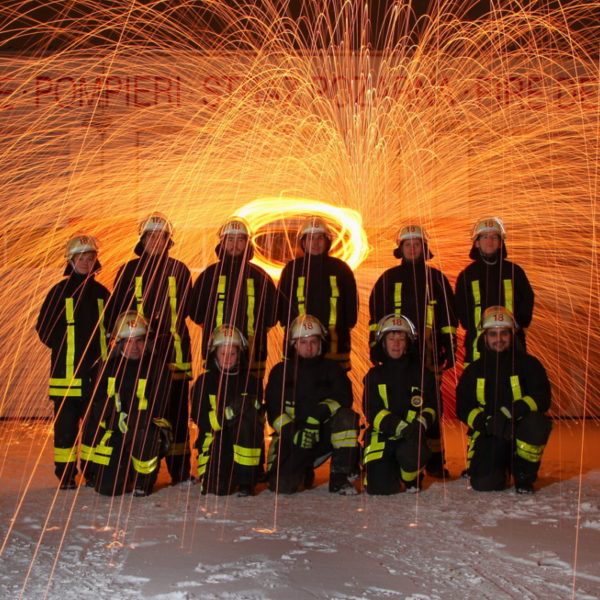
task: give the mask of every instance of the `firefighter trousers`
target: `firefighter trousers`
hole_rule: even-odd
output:
[[[166,417],[172,428],[172,440],[165,461],[173,484],[190,479],[190,457],[191,459],[189,436],[189,379],[179,379],[180,373],[175,373],[171,381],[166,409]]]

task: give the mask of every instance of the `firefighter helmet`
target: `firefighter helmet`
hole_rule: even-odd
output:
[[[139,234],[141,238],[145,233],[154,232],[167,232],[170,238],[173,234],[173,227],[171,223],[165,215],[159,212],[154,212],[144,219],[139,226]]]
[[[319,319],[311,315],[299,315],[292,323],[290,327],[290,343],[293,343],[299,339],[317,335],[324,341],[326,338],[326,331]]]
[[[115,324],[113,331],[113,337],[117,342],[125,339],[145,336],[148,332],[149,328],[147,320],[141,315],[135,311],[127,311],[119,316]]]
[[[516,330],[516,322],[513,315],[509,310],[502,306],[491,306],[486,309],[483,314],[480,327],[483,330],[501,328],[507,328],[512,330]]]
[[[475,241],[479,238],[479,236],[485,233],[497,233],[503,241],[506,237],[506,231],[502,220],[497,217],[487,217],[476,222],[473,229],[472,236],[472,240]]]
[[[83,234],[79,234],[69,239],[66,248],[65,257],[70,260],[77,254],[88,252],[98,252],[98,244],[95,238],[91,236]]]
[[[209,353],[215,351],[218,346],[225,345],[234,345],[239,347],[243,351],[248,347],[248,343],[245,337],[240,330],[233,326],[229,325],[218,325],[213,331],[210,338],[208,348],[209,346]]]
[[[228,235],[243,235],[249,238],[251,237],[251,231],[250,226],[246,220],[240,217],[231,217],[220,227],[218,235],[220,239]]]
[[[399,229],[396,236],[396,242],[397,246],[400,246],[402,242],[411,239],[419,239],[426,243],[429,241],[429,237],[425,229],[418,225],[409,224]]]
[[[376,333],[376,340],[377,342],[381,341],[386,334],[394,331],[407,333],[409,339],[412,341],[416,339],[417,335],[416,329],[412,321],[405,316],[398,314],[389,314],[381,319],[378,323]]]
[[[329,228],[324,220],[318,217],[313,216],[305,220],[299,229],[298,236],[300,239],[309,234],[321,234],[325,235],[329,239],[331,239],[331,232]]]

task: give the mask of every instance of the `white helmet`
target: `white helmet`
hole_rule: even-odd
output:
[[[486,217],[486,218],[479,220],[474,226],[472,233],[472,240],[476,241],[481,234],[488,233],[497,233],[503,241],[506,237],[506,231],[502,220],[497,217]]]
[[[387,333],[395,331],[407,333],[408,337],[412,341],[416,340],[417,334],[416,329],[412,321],[405,316],[398,314],[391,314],[382,318],[378,323],[376,333],[376,342],[380,342]]]
[[[243,235],[249,238],[251,237],[251,230],[247,221],[240,217],[231,217],[220,227],[218,235],[220,239],[228,235]]]
[[[113,331],[113,337],[116,341],[120,341],[124,339],[139,337],[145,336],[148,332],[149,328],[148,323],[145,318],[135,311],[127,311],[119,316],[115,324]]]
[[[69,240],[66,247],[65,258],[70,260],[77,254],[88,252],[98,252],[98,244],[95,238],[91,236],[83,234],[78,234]]]
[[[171,223],[165,215],[158,212],[156,212],[151,214],[142,221],[139,226],[139,234],[141,238],[145,233],[158,231],[168,233],[169,237],[172,237],[173,233],[173,227]]]
[[[209,347],[209,352],[213,352],[218,346],[225,345],[234,345],[239,347],[243,351],[248,347],[248,343],[245,337],[240,330],[233,326],[229,325],[219,325],[212,332],[208,347]]]
[[[324,220],[318,217],[310,217],[304,221],[299,230],[298,235],[300,239],[306,235],[311,234],[321,234],[325,235],[329,239],[331,239],[331,232]]]
[[[428,242],[429,238],[427,233],[424,228],[418,225],[414,225],[410,224],[412,225],[407,225],[399,229],[396,236],[396,243],[399,247],[402,242],[411,239],[419,239],[426,243]]]
[[[318,335],[322,340],[326,340],[326,331],[318,318],[307,314],[296,317],[290,326],[289,339],[292,344],[299,339]]]
[[[483,330],[502,328],[507,328],[514,331],[517,325],[513,315],[509,310],[502,306],[491,306],[485,310],[482,316],[480,328]]]

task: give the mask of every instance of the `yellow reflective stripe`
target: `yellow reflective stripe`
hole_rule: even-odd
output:
[[[454,334],[457,332],[457,328],[453,326],[445,326],[440,329],[440,330],[442,334]]]
[[[138,399],[138,410],[146,410],[148,406],[148,402],[145,396],[147,380],[145,379],[139,379],[137,384],[136,395]]]
[[[381,398],[386,409],[389,409],[389,405],[387,393],[387,388],[386,384],[379,384],[378,387],[378,391]]]
[[[396,282],[394,286],[394,314],[401,314],[402,300],[402,282]]]
[[[277,417],[274,421],[272,425],[273,429],[278,433],[280,433],[282,427],[288,424],[293,422],[293,420],[286,412]]]
[[[516,444],[516,452],[518,456],[529,462],[535,463],[540,462],[545,445],[535,445],[527,443],[517,439]]]
[[[245,466],[258,466],[260,462],[261,448],[250,448],[241,446],[234,444],[233,449],[234,456],[233,457],[235,463]]]
[[[382,420],[387,416],[391,414],[390,410],[384,409],[378,412],[375,417],[373,423],[373,427],[374,429],[379,431]]]
[[[434,300],[430,300],[427,305],[426,318],[426,329],[430,329],[433,327],[434,313],[434,306],[437,302]]]
[[[49,396],[58,397],[78,397],[82,396],[82,391],[78,388],[61,388],[49,387]]]
[[[175,276],[168,276],[169,290],[169,298],[171,313],[170,331],[173,338],[173,342],[175,351],[175,366],[182,370],[187,370],[191,368],[191,364],[183,362],[183,353],[180,334],[177,331],[177,322],[178,318],[177,307],[177,284]]]
[[[378,323],[371,323],[369,326],[370,331],[376,331],[378,326]]]
[[[51,386],[64,387],[80,387],[82,384],[82,380],[79,378],[50,378],[49,383]]]
[[[137,306],[137,311],[140,316],[144,317],[143,302],[143,280],[142,276],[135,276],[135,295]]]
[[[189,454],[189,450],[188,446],[186,442],[178,442],[176,443],[172,443],[169,449],[168,456],[181,456]]]
[[[77,455],[76,447],[66,448],[60,448],[54,447],[54,463],[71,463],[76,462],[76,453]]]
[[[413,410],[408,410],[406,418],[406,422],[409,423],[410,423],[416,418],[417,414],[417,412]]]
[[[470,411],[467,418],[467,423],[470,428],[473,428],[473,424],[478,415],[482,413],[483,412],[483,408],[479,407]]]
[[[339,296],[339,290],[336,276],[330,275],[330,282],[331,292],[330,303],[329,326],[331,327],[336,325],[337,321],[337,304]]]
[[[108,442],[110,439],[112,434],[112,430],[107,430],[104,434],[101,440],[94,450],[93,459],[95,463],[103,465],[108,465],[110,461],[110,456],[112,455],[113,449],[111,446],[108,446]]]
[[[385,442],[379,441],[377,432],[372,432],[369,443],[366,447],[364,452],[363,465],[371,461],[381,459],[383,455],[383,451],[385,447]]]
[[[530,410],[534,412],[538,410],[538,408],[537,404],[533,398],[529,396],[524,396],[520,399],[523,401],[529,406]]]
[[[416,480],[418,476],[420,471],[419,470],[410,472],[405,470],[401,468],[400,472],[401,476],[401,479],[405,482],[412,482]]]
[[[512,280],[510,279],[503,279],[504,293],[504,301],[505,301],[504,305],[506,309],[507,309],[512,313],[514,313],[513,289]]]
[[[213,394],[209,394],[209,400],[211,408],[209,415],[209,421],[211,426],[213,430],[218,431],[222,429],[218,421],[216,411],[216,396]]]
[[[65,371],[66,378],[72,378],[74,374],[75,354],[75,336],[74,313],[73,297],[65,298],[65,311],[67,326],[66,364]]]
[[[254,334],[254,319],[255,297],[255,287],[253,278],[249,278],[246,280],[247,294],[247,331],[248,337],[252,337]]]
[[[218,280],[217,297],[217,311],[215,323],[215,327],[219,326],[223,324],[224,307],[226,287],[227,277],[224,275],[220,275]]]
[[[481,333],[479,327],[481,319],[481,300],[480,285],[478,279],[471,282],[474,304],[474,325],[476,332],[475,339],[473,345],[473,359],[475,360],[479,358],[480,354],[477,349],[477,342]]]
[[[510,378],[510,383],[513,397],[513,401],[516,401],[522,398],[522,392],[520,384],[519,375],[511,375]]]
[[[108,377],[107,384],[107,394],[109,398],[114,397],[115,401],[115,407],[118,413],[121,411],[121,404],[119,395],[116,391],[116,381],[114,377]]]
[[[299,315],[305,315],[305,276],[300,276],[297,281],[296,298],[297,298],[298,310]]]
[[[480,405],[485,406],[486,402],[485,401],[485,378],[477,378],[476,387],[476,396],[477,400]]]
[[[358,439],[358,431],[354,429],[353,430],[349,430],[333,433],[330,438],[333,448],[353,447],[357,445]]]
[[[209,458],[209,452],[214,436],[210,433],[206,433],[200,452],[198,456],[198,473],[199,477],[203,476],[206,470],[206,466],[208,462]]]
[[[102,359],[105,360],[107,359],[107,341],[106,330],[104,322],[104,299],[98,297],[97,301],[99,317],[99,321],[98,321],[100,341],[101,355]]]
[[[165,418],[160,417],[162,418],[153,418],[153,423],[157,426],[161,428],[164,428],[171,429],[172,427],[171,423]]]
[[[423,409],[423,413],[426,413],[431,414],[432,418],[432,420],[435,420],[436,415],[436,411],[432,408],[428,407]]]
[[[133,467],[135,471],[141,474],[149,474],[155,471],[158,465],[158,457],[154,457],[148,460],[142,460],[135,458],[133,455],[131,458]]]
[[[340,403],[332,399],[326,399],[318,403],[321,405],[325,405],[329,410],[331,415],[334,415],[341,406]]]
[[[93,459],[93,455],[94,451],[93,447],[83,444],[81,444],[80,449],[80,456],[81,460],[89,461]]]

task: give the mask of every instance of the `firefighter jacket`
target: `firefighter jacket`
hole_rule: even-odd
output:
[[[120,314],[128,310],[135,310],[147,319],[154,339],[155,349],[159,354],[167,357],[169,367],[175,379],[191,379],[191,360],[189,331],[185,320],[188,314],[188,305],[191,293],[191,277],[188,268],[181,262],[165,255],[155,256],[142,253],[140,258],[130,261],[120,268],[115,279],[115,287],[110,299],[108,311],[109,322],[112,326]]]
[[[402,260],[399,266],[388,269],[379,277],[370,294],[369,305],[371,338],[373,338],[379,320],[390,314],[402,314],[412,321],[417,330],[421,353],[428,368],[432,371],[443,360],[442,351],[453,352],[453,339],[456,333],[457,323],[454,294],[448,280],[442,272],[430,266],[422,258],[415,261]]]
[[[104,318],[105,305],[109,296],[108,290],[94,279],[93,275],[85,276],[78,274],[68,265],[66,273],[68,277],[57,284],[50,290],[44,301],[37,320],[36,329],[41,341],[51,349],[51,370],[49,395],[55,398],[82,396],[82,376],[89,376],[93,372],[95,364],[107,356],[107,343]]]
[[[302,425],[308,417],[313,417],[322,423],[330,418],[341,408],[352,408],[353,399],[350,380],[337,362],[320,356],[309,359],[302,358],[290,351],[293,356],[279,363],[271,370],[266,389],[266,403],[269,422],[278,434],[283,427],[292,423]]]
[[[325,254],[317,255],[308,254],[289,262],[283,269],[278,288],[278,320],[286,329],[296,317],[303,314],[309,314],[317,317],[329,332],[329,350],[326,356],[337,361],[346,369],[350,368],[351,330],[357,323],[358,300],[356,283],[353,272],[348,265],[339,259]]]
[[[435,379],[431,372],[422,368],[421,363],[413,353],[407,353],[397,360],[387,357],[384,362],[370,369],[364,379],[363,408],[367,421],[373,433],[377,433],[381,438],[399,439],[402,430],[417,418],[426,428],[435,421],[437,404]]]
[[[465,365],[479,358],[478,341],[480,333],[478,329],[484,309],[497,305],[503,306],[512,312],[521,331],[529,325],[532,318],[534,302],[534,293],[523,268],[503,258],[504,247],[498,252],[493,265],[488,263],[478,254],[470,254],[476,259],[459,274],[456,285],[456,307],[459,320],[466,332],[465,341]]]
[[[250,351],[251,371],[262,376],[266,367],[267,349],[267,331],[276,324],[276,288],[268,274],[261,268],[251,263],[248,254],[234,257],[223,255],[218,246],[217,253],[222,259],[211,265],[200,274],[193,287],[192,300],[190,304],[190,317],[203,328],[202,351],[204,357],[208,356],[208,345],[211,334],[215,327],[224,324],[233,325],[243,333],[248,341]]]
[[[503,419],[502,413],[509,414],[514,421],[532,412],[544,413],[549,409],[551,400],[551,388],[544,368],[538,359],[513,347],[499,353],[488,349],[484,344],[480,344],[480,358],[468,366],[462,374],[457,387],[457,417],[473,431],[482,432],[490,428],[490,420]]]

